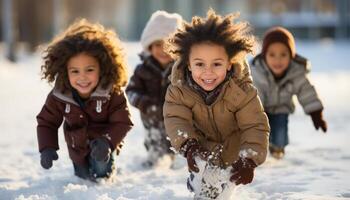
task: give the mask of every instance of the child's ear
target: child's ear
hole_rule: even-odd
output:
[[[233,65],[234,64],[230,63],[227,69],[227,71],[230,71],[232,69]]]
[[[187,67],[188,65],[188,70],[191,71],[191,67],[188,63]]]

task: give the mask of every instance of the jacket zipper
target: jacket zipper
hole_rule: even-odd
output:
[[[220,143],[222,143],[222,139],[221,135],[218,130],[216,123],[215,124],[212,108],[212,106],[208,106],[207,108],[209,116],[209,119],[212,126],[213,127],[216,134],[217,138],[219,138]]]

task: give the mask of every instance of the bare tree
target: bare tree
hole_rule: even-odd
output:
[[[17,18],[15,10],[15,1],[11,0],[2,0],[2,4],[3,11],[2,9],[3,17],[3,33],[4,39],[6,46],[6,56],[10,61],[15,62],[16,60],[16,47],[18,33]]]

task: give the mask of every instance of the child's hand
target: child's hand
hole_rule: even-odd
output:
[[[191,139],[187,141],[185,145],[186,150],[185,151],[185,156],[187,160],[188,166],[189,171],[192,171],[198,173],[199,171],[199,170],[195,161],[195,156],[198,156],[203,160],[207,161],[208,157],[212,154],[205,148],[200,145],[197,140]]]
[[[148,111],[153,104],[154,106],[154,100],[151,98],[147,96],[143,97],[140,101],[139,106],[138,106],[141,111],[142,112],[146,114],[147,114]]]
[[[318,110],[318,111],[311,112],[310,115],[312,119],[315,129],[318,130],[320,127],[325,133],[327,130],[327,125],[326,121],[324,121],[322,113],[322,110]]]
[[[233,174],[230,179],[231,182],[235,182],[236,185],[243,184],[245,185],[252,182],[254,175],[254,170],[257,166],[254,162],[254,161],[248,158],[240,158],[232,164],[232,171],[231,171]]]
[[[109,144],[108,140],[105,138],[99,138],[92,140],[90,143],[90,148],[91,150],[90,154],[91,158],[92,158],[97,161],[105,161],[105,162],[109,161],[110,157],[111,150]]]
[[[53,161],[53,160],[57,160],[58,158],[58,156],[55,149],[49,148],[45,149],[41,152],[41,165],[44,169],[48,169],[52,167]]]

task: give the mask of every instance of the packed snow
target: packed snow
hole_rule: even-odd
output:
[[[135,125],[126,138],[124,147],[115,162],[118,168],[116,179],[112,181],[102,181],[97,184],[77,178],[73,174],[73,169],[65,144],[62,130],[60,130],[60,143],[59,158],[50,170],[44,170],[40,165],[36,134],[36,116],[40,110],[51,88],[45,80],[41,80],[39,75],[41,61],[39,52],[33,55],[19,54],[19,62],[15,64],[7,61],[2,53],[0,57],[0,103],[1,108],[0,121],[1,132],[0,149],[0,200],[12,199],[21,200],[62,200],[66,199],[107,200],[153,199],[184,200],[193,198],[186,188],[186,181],[188,176],[187,165],[184,159],[178,156],[173,166],[165,165],[160,165],[152,169],[146,169],[141,166],[147,155],[143,145],[144,131],[138,111],[132,107],[131,112]],[[350,54],[350,42],[346,41],[335,42],[331,41],[319,42],[297,41],[297,51],[310,59],[313,65],[310,77],[317,89],[325,107],[324,116],[329,125],[327,134],[314,130],[310,117],[305,115],[299,105],[295,114],[290,117],[289,129],[290,143],[286,150],[286,158],[279,161],[269,157],[265,163],[256,169],[254,182],[249,185],[235,187],[231,199],[250,200],[277,200],[281,199],[300,200],[327,200],[350,199],[350,123],[350,89],[350,72],[347,60]],[[132,74],[134,66],[139,62],[137,55],[141,49],[140,43],[127,43],[125,47],[130,68],[129,74]]]

